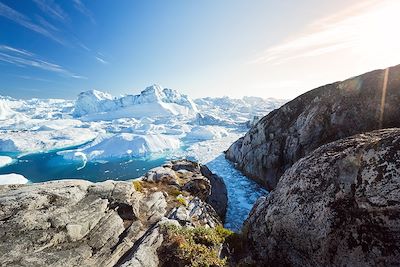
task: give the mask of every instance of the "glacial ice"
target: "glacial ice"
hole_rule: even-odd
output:
[[[126,133],[122,133],[118,134],[107,134],[98,136],[94,141],[82,148],[76,150],[57,152],[66,159],[85,161],[107,160],[119,158],[128,158],[143,157],[158,153],[163,153],[179,149],[181,145],[180,140],[170,136],[159,134],[153,134],[141,135]]]
[[[218,139],[229,136],[228,135],[228,133],[226,129],[222,127],[214,126],[196,126],[191,129],[191,131],[186,135],[185,139],[190,140],[196,140],[200,141],[214,139]]]
[[[196,104],[188,96],[180,94],[175,90],[165,88],[163,90],[158,84],[145,88],[139,95],[126,95],[119,98],[114,98],[109,94],[93,90],[81,93],[78,97],[73,114],[76,117],[84,117],[84,120],[111,120],[119,118],[131,118],[154,117],[177,116],[177,115],[192,116],[196,115],[197,109]]]
[[[0,175],[0,185],[11,184],[24,184],[28,182],[28,178],[27,180],[23,175],[12,173],[8,174],[6,174]]]
[[[13,161],[14,160],[10,157],[6,156],[0,156],[0,168],[8,165],[12,163]]]
[[[137,158],[149,162],[154,159],[175,158],[185,157],[204,163],[214,172],[224,178],[227,185],[229,200],[226,227],[237,231],[247,215],[256,198],[266,193],[255,183],[245,177],[224,158],[223,152],[234,141],[246,132],[249,126],[259,118],[283,104],[285,100],[267,99],[246,96],[242,99],[233,99],[228,97],[214,98],[209,97],[193,100],[189,97],[171,89],[164,89],[156,84],[145,89],[138,95],[129,95],[114,97],[109,94],[94,90],[81,93],[76,100],[44,99],[19,100],[0,96],[0,168],[6,169],[17,165],[24,154],[52,151],[65,164],[83,171],[96,164],[111,163],[126,158],[130,161]],[[20,175],[12,173],[0,176],[0,183],[27,183],[27,179]],[[45,169],[47,165],[43,165],[40,170]]]
[[[69,128],[57,130],[50,128],[44,130],[39,128],[39,130],[7,131],[0,131],[0,152],[17,153],[33,153],[61,149],[82,144],[94,139],[97,134],[89,129],[81,128]]]
[[[216,98],[204,98],[193,100],[189,97],[175,90],[164,88],[158,85],[151,85],[137,95],[126,95],[119,97],[114,97],[109,94],[94,90],[81,93],[75,101],[59,99],[41,99],[19,100],[8,97],[0,97],[0,153],[28,153],[43,152],[51,150],[62,150],[89,142],[90,149],[98,151],[105,150],[102,155],[121,157],[127,153],[123,146],[120,151],[115,151],[118,147],[109,147],[107,143],[134,143],[131,155],[135,156],[163,151],[169,144],[173,150],[177,145],[215,139],[224,138],[237,128],[244,132],[248,124],[256,118],[264,115],[273,109],[279,107],[284,101],[280,100],[246,97],[242,99],[233,99],[228,97]],[[93,148],[97,143],[92,141],[98,136],[103,136],[107,134],[113,134],[112,138],[104,141],[102,149]],[[120,134],[130,134],[137,137],[129,141]],[[101,157],[97,151],[95,155],[91,155],[88,159]],[[160,150],[154,147],[155,141]]]

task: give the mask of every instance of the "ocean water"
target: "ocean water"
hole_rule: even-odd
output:
[[[248,216],[254,204],[259,197],[268,195],[268,191],[254,181],[249,179],[236,169],[234,168],[232,163],[225,159],[225,156],[222,154],[211,161],[207,163],[208,168],[214,173],[223,178],[227,188],[228,196],[228,207],[226,217],[225,227],[236,232],[240,231],[244,222]]]
[[[159,166],[165,162],[167,158],[149,159],[118,159],[101,162],[88,162],[83,169],[81,162],[66,160],[55,151],[53,152],[32,154],[20,157],[13,164],[0,168],[0,174],[17,173],[22,175],[27,178],[30,182],[35,183],[63,179],[84,179],[94,182],[98,182],[108,180],[125,180],[137,178],[143,175],[150,169]]]
[[[95,182],[99,182],[107,180],[127,180],[137,178],[144,174],[149,170],[162,164],[171,159],[186,158],[204,163],[208,166],[211,171],[223,178],[227,187],[228,195],[228,206],[226,218],[225,227],[236,232],[240,231],[243,223],[247,217],[255,201],[261,196],[265,196],[269,193],[255,182],[249,179],[234,168],[233,164],[227,160],[221,151],[226,149],[226,140],[211,140],[183,147],[183,153],[178,153],[174,155],[167,155],[156,158],[146,158],[114,159],[109,161],[99,162],[87,162],[84,166],[82,162],[67,160],[62,156],[57,154],[58,151],[52,151],[45,153],[30,154],[25,156],[20,156],[8,154],[0,154],[10,156],[16,160],[13,164],[0,168],[0,174],[4,174],[15,173],[20,174],[27,178],[30,182],[35,183],[63,179],[83,179]],[[230,142],[237,137],[231,137]]]

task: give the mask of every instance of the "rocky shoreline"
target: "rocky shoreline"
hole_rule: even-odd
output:
[[[222,220],[225,215],[227,199],[225,186],[221,178],[211,173],[206,166],[184,160],[167,163],[161,167],[152,170],[139,180],[123,182],[111,181],[96,183],[80,180],[66,180],[27,185],[9,185],[0,187],[0,266],[157,266],[163,263],[157,253],[163,243],[163,236],[160,231],[161,225],[174,225],[178,227],[202,227],[213,228],[222,226]]]
[[[271,190],[268,196],[259,198],[239,234],[235,234],[222,227],[227,209],[227,190],[222,178],[212,173],[206,166],[187,160],[172,161],[151,170],[139,179],[125,182],[110,181],[95,183],[79,180],[67,180],[28,185],[12,185],[0,186],[0,266],[238,266],[400,266],[400,127],[400,92],[400,65],[389,69],[371,72],[351,79],[312,90],[265,116],[242,138],[235,142],[226,153],[226,157],[234,161],[239,169]],[[387,90],[382,92],[382,84]]]
[[[314,150],[327,143],[357,134],[385,128],[400,127],[400,111],[399,107],[400,101],[400,65],[383,70],[377,70],[343,81],[323,86],[307,92],[268,114],[249,130],[246,135],[235,142],[226,152],[226,157],[235,163],[237,168],[247,176],[255,180],[270,190],[274,189],[283,173],[301,158],[308,155]],[[382,106],[382,99],[386,100]],[[387,73],[388,79],[384,79]]]

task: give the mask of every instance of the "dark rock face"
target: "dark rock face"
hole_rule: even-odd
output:
[[[226,157],[236,163],[237,167],[247,175],[264,185],[270,190],[275,188],[280,176],[299,159],[305,156],[323,144],[356,134],[383,128],[400,127],[400,65],[388,69],[387,83],[385,87],[385,70],[378,70],[341,82],[331,84],[309,91],[270,113],[259,121],[245,136],[234,143],[226,153]],[[380,104],[384,95],[384,105]],[[382,92],[386,86],[386,95]]]
[[[275,190],[270,193],[268,197],[259,199],[245,224],[248,248],[255,261],[270,266],[400,266],[400,129],[394,128],[353,136],[324,145],[297,162],[282,176]]]

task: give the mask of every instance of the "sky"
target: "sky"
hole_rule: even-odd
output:
[[[400,21],[400,1],[396,0],[288,0],[284,1],[266,0],[204,0],[200,1],[188,0],[58,0],[0,0],[0,94],[24,99],[35,98],[59,98],[74,99],[79,92],[94,89],[108,92],[116,96],[123,94],[137,94],[147,86],[157,83],[165,87],[176,89],[194,98],[209,96],[222,96],[241,97],[247,95],[290,99],[318,86],[344,79],[375,69],[400,64],[400,38],[398,32]]]

